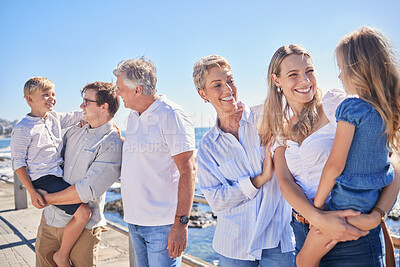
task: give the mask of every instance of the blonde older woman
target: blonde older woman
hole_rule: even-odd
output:
[[[237,101],[238,95],[231,68],[227,60],[221,56],[211,55],[200,59],[194,66],[193,76],[195,85],[200,96],[214,107],[217,113],[216,125],[204,136],[200,143],[197,155],[199,185],[213,211],[219,217],[213,241],[213,247],[220,256],[220,266],[294,266],[294,256],[290,225],[290,208],[280,193],[279,185],[274,173],[270,150],[268,144],[266,150],[261,146],[256,125],[256,113],[242,102]]]

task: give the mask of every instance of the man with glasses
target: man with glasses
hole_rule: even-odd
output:
[[[109,83],[95,82],[86,85],[82,90],[83,102],[80,107],[83,111],[83,119],[88,123],[82,127],[74,126],[65,133],[64,140],[64,178],[71,186],[62,191],[44,195],[44,200],[48,206],[44,210],[41,223],[39,227],[36,242],[36,267],[49,266],[46,262],[46,255],[59,248],[65,226],[72,217],[53,205],[59,205],[79,203],[87,203],[91,209],[92,215],[89,221],[72,250],[70,256],[73,266],[78,267],[97,266],[99,245],[102,227],[107,224],[103,213],[105,201],[105,191],[120,177],[120,172],[122,152],[122,142],[119,135],[113,125],[112,119],[119,108],[119,101],[114,84]]]

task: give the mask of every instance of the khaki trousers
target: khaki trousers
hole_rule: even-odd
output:
[[[90,230],[85,228],[69,254],[74,267],[83,267],[98,266],[98,259],[99,243],[101,239],[101,227],[96,227]],[[42,212],[42,218],[38,230],[35,247],[36,257],[36,267],[49,267],[45,259],[45,258],[48,253],[52,251],[57,251],[60,247],[61,242],[64,230],[64,228],[58,228],[47,225],[45,217]]]

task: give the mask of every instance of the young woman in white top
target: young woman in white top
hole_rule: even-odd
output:
[[[337,90],[329,92],[322,99],[322,91],[318,86],[311,57],[305,49],[297,45],[287,45],[279,48],[272,57],[268,72],[269,92],[264,106],[263,119],[260,129],[261,143],[267,143],[272,134],[277,142],[277,147],[274,151],[274,162],[282,193],[293,209],[293,215],[291,224],[295,235],[297,252],[301,249],[309,230],[309,222],[332,240],[327,246],[332,247],[336,242],[354,240],[349,242],[341,242],[322,258],[320,266],[358,266],[370,263],[371,251],[366,252],[363,248],[369,245],[369,241],[379,235],[379,231],[362,231],[357,228],[357,223],[351,220],[356,216],[364,216],[363,219],[379,223],[380,213],[374,212],[369,215],[363,215],[353,210],[324,211],[313,207],[313,200],[316,193],[323,168],[331,150],[336,130],[336,124],[334,113],[338,104],[344,99],[344,95]],[[387,213],[395,200],[399,184],[397,180],[384,189],[376,206]],[[380,245],[375,247],[375,254],[381,254]]]

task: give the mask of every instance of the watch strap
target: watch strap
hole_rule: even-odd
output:
[[[379,214],[380,212],[381,218],[381,222],[385,222],[387,218],[387,213],[380,208],[379,207],[375,207],[371,210],[376,210]]]

